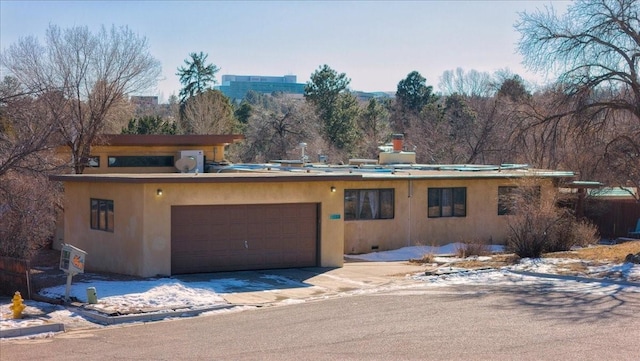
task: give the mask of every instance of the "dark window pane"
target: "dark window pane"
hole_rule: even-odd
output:
[[[516,187],[510,186],[499,186],[498,189],[498,215],[506,215],[513,214],[515,206],[515,193]]]
[[[174,156],[108,156],[108,167],[174,167]]]
[[[394,192],[390,188],[385,190],[380,190],[380,218],[385,219],[394,219]]]
[[[455,188],[428,188],[428,217],[432,218],[443,217],[466,217],[466,187],[457,187]]]
[[[105,230],[113,232],[114,228],[114,208],[113,201],[105,201],[107,202],[107,206],[106,225]]]
[[[90,228],[95,229],[113,232],[114,228],[114,202],[110,200],[90,199]]]
[[[466,216],[466,188],[454,188],[453,193],[454,211],[453,216],[462,217]]]
[[[428,217],[440,217],[440,188],[428,188]]]
[[[98,224],[98,213],[99,209],[98,204],[99,204],[98,200],[93,199],[92,198],[90,202],[91,206],[91,228],[94,229],[98,229],[99,225]]]
[[[351,220],[356,219],[357,199],[357,191],[351,190],[345,190],[344,209],[344,214],[345,220]]]
[[[100,157],[98,156],[90,156],[88,159],[87,167],[99,167],[100,165]]]
[[[453,215],[453,211],[452,204],[453,203],[452,196],[452,189],[450,188],[445,188],[441,189],[441,216],[444,217],[450,217]]]

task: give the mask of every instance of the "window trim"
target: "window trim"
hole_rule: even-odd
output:
[[[467,187],[428,187],[427,192],[427,214],[428,218],[465,218],[467,215]],[[443,204],[442,200],[446,190],[450,190],[451,215],[443,215]],[[438,192],[437,199],[438,215],[432,215],[430,211],[430,207],[435,207],[436,205],[432,205],[432,192]],[[462,202],[463,208],[462,214],[456,210],[456,205],[461,203],[456,201],[461,194],[464,197]]]
[[[344,194],[344,221],[365,221],[388,220],[395,218],[395,188],[372,188],[370,189],[345,189]],[[377,192],[377,197],[376,218],[359,218],[357,208],[353,217],[348,215],[352,213],[347,213],[347,198],[351,192],[355,194],[355,200],[356,208],[361,202],[361,197],[367,193],[363,192]],[[383,193],[387,193],[391,199],[384,204],[391,205],[390,215],[383,211],[383,201],[384,197]]]
[[[114,201],[104,199],[90,198],[90,229],[104,231],[114,233],[114,221],[115,217],[114,206]],[[111,222],[108,221],[111,219]]]

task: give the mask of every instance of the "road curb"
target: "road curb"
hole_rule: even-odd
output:
[[[7,338],[28,336],[36,334],[46,333],[53,332],[64,332],[65,330],[64,324],[58,323],[48,323],[46,324],[38,325],[15,328],[4,330],[0,330],[0,338]]]
[[[175,310],[155,313],[145,313],[125,315],[111,316],[99,313],[94,311],[90,311],[80,308],[75,309],[76,312],[93,321],[105,325],[112,325],[131,322],[145,322],[156,321],[172,317],[191,317],[206,312],[224,309],[236,307],[236,305],[224,304],[194,309]]]
[[[607,284],[615,284],[619,285],[640,287],[640,283],[636,282],[632,282],[623,280],[617,280],[602,278],[594,278],[578,276],[564,275],[553,274],[533,272],[528,271],[508,270],[504,270],[507,272],[527,276],[546,278],[565,280],[570,280],[582,282],[602,283]]]

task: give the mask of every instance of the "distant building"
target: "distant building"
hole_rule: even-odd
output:
[[[130,96],[130,101],[137,106],[142,107],[153,107],[158,105],[158,96]]]
[[[272,94],[270,93],[279,92],[295,95],[300,95],[304,94],[305,83],[297,83],[297,78],[295,75],[275,76],[241,75],[222,75],[222,84],[215,88],[219,90],[228,97],[237,101],[243,99],[248,91],[251,90],[261,93]]]
[[[395,93],[381,92],[370,92],[356,91],[352,91],[352,93],[358,100],[363,101],[368,101],[372,99],[382,99],[386,98],[390,99],[395,97]]]

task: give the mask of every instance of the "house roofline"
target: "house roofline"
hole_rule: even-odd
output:
[[[178,146],[198,146],[224,144],[230,144],[239,142],[245,139],[245,135],[239,134],[203,135],[150,135],[128,134],[103,134],[98,137],[98,145],[123,146],[165,146],[169,145]]]
[[[192,173],[164,173],[158,174],[81,174],[52,175],[48,178],[53,181],[72,182],[126,183],[246,183],[269,182],[299,182],[303,181],[307,182],[318,181],[349,181],[362,179],[362,175],[358,174],[341,175],[309,174],[288,175],[274,174],[259,174],[229,173],[225,174],[205,173],[196,174]]]
[[[497,172],[493,171],[483,172],[437,171],[416,171],[410,172],[398,171],[376,174],[360,172],[356,169],[350,171],[346,170],[335,172],[302,171],[298,172],[286,171],[245,172],[235,173],[131,173],[93,174],[73,174],[51,175],[50,179],[54,181],[71,182],[99,182],[122,183],[232,183],[273,182],[303,182],[326,181],[360,181],[365,180],[386,181],[409,180],[441,180],[448,179],[452,180],[479,179],[516,179],[529,177],[534,178],[571,178],[572,174],[568,172]]]

